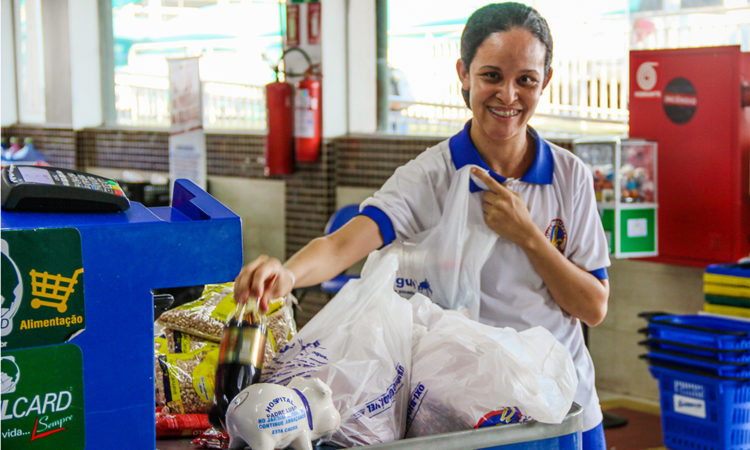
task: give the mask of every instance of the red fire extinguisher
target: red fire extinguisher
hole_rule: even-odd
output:
[[[277,72],[277,80],[266,85],[266,105],[268,132],[265,138],[265,165],[264,172],[265,176],[274,175],[287,175],[293,173],[293,146],[294,142],[293,133],[293,90],[291,84],[278,80]]]
[[[314,162],[318,160],[321,142],[321,111],[321,82],[311,74],[312,70],[308,68],[303,79],[296,84],[295,91],[294,119],[295,129],[294,136],[296,160],[302,162]]]
[[[290,51],[300,51],[309,65],[303,77],[294,87],[285,81],[279,81],[279,71],[287,77],[302,75],[279,70],[278,63],[274,68],[277,80],[266,85],[266,99],[268,131],[265,141],[265,175],[287,175],[293,172],[294,158],[295,152],[297,161],[304,162],[317,162],[321,140],[321,83],[313,74],[313,66],[311,60],[305,51],[298,47],[292,47],[282,53],[279,64]]]

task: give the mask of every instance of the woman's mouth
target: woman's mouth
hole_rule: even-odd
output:
[[[521,113],[521,109],[505,108],[498,108],[488,107],[488,109],[493,115],[498,116],[502,118],[510,118],[518,115]]]

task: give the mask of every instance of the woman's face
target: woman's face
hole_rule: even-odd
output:
[[[473,115],[472,138],[479,141],[474,145],[490,145],[509,141],[515,138],[525,138],[526,125],[534,112],[543,90],[550,78],[544,79],[544,66],[546,50],[542,42],[526,29],[516,27],[504,32],[497,32],[488,36],[478,48],[475,56],[467,72],[462,60],[457,61],[457,68],[463,89],[470,91],[470,102]]]

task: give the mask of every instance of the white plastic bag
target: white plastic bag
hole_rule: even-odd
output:
[[[415,437],[475,428],[487,421],[509,423],[532,419],[547,423],[561,423],[571,406],[578,381],[570,352],[544,328],[536,327],[520,332],[510,328],[496,328],[473,321],[455,311],[443,311],[424,296],[417,294],[411,298],[415,321],[411,384],[411,395],[407,421],[407,437]]]
[[[412,309],[409,303],[392,290],[397,263],[396,257],[392,255],[364,265],[361,278],[348,282],[331,301],[308,322],[289,343],[262,371],[262,381],[286,385],[295,376],[315,376],[325,382],[333,391],[333,401],[341,416],[341,428],[332,436],[331,443],[347,447],[385,442],[402,438],[405,431],[406,411],[409,392],[409,376],[411,365]]]
[[[480,300],[480,273],[498,237],[484,222],[481,193],[470,193],[469,185],[471,164],[459,169],[451,183],[440,220],[436,226],[421,233],[407,241],[395,241],[380,252],[376,252],[369,257],[382,257],[377,253],[398,255],[399,265],[393,289],[407,299],[417,292],[425,295],[444,308],[464,311],[473,319],[478,319]]]

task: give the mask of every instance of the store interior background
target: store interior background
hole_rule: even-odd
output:
[[[454,121],[440,129],[417,128],[408,135],[385,133],[383,125],[377,126],[376,0],[322,0],[324,141],[319,162],[297,165],[294,175],[266,178],[263,174],[263,128],[220,125],[206,128],[209,192],[242,218],[245,262],[263,253],[285,259],[322,231],[330,215],[342,205],[360,202],[375,190],[395,168],[450,134],[445,127],[458,130]],[[112,6],[130,2],[103,0],[2,0],[2,136],[31,137],[52,165],[79,169],[119,179],[126,170],[148,179],[154,174],[168,175],[168,126],[121,123],[116,114],[112,62],[100,47],[112,44]],[[612,287],[607,319],[589,332],[589,345],[596,366],[597,386],[608,396],[627,396],[656,403],[660,392],[644,361],[638,359],[642,337],[637,331],[646,324],[637,314],[644,311],[695,313],[703,307],[702,268],[633,260],[614,260],[609,272]],[[655,23],[666,22],[674,11],[713,15],[730,15],[745,26],[719,36],[704,32],[705,45],[739,45],[748,52],[749,2],[732,0],[697,2],[662,0],[654,11],[635,13],[636,18],[626,16],[626,34],[638,18],[654,17]],[[569,148],[572,137],[596,134],[627,133],[620,102],[606,119],[567,117],[542,109],[538,127],[550,140]],[[28,33],[28,40],[37,35],[42,53],[19,52],[14,17],[21,3],[34,8],[44,33]],[[303,324],[325,303],[325,295],[306,294],[298,320]],[[202,2],[147,0],[132,3],[144,7],[188,6]],[[643,48],[656,43],[633,41],[619,30],[620,47]],[[202,3],[239,4],[264,3],[277,8],[277,2],[219,1]],[[543,13],[553,2],[530,2]],[[599,2],[581,1],[574,13],[581,15],[581,9]],[[626,10],[635,2],[622,0],[614,8]],[[564,41],[555,41],[556,51],[564,55]],[[456,109],[460,107],[460,97],[453,91]],[[19,67],[15,62],[22,59],[31,62]],[[588,14],[584,20],[596,21]]]

